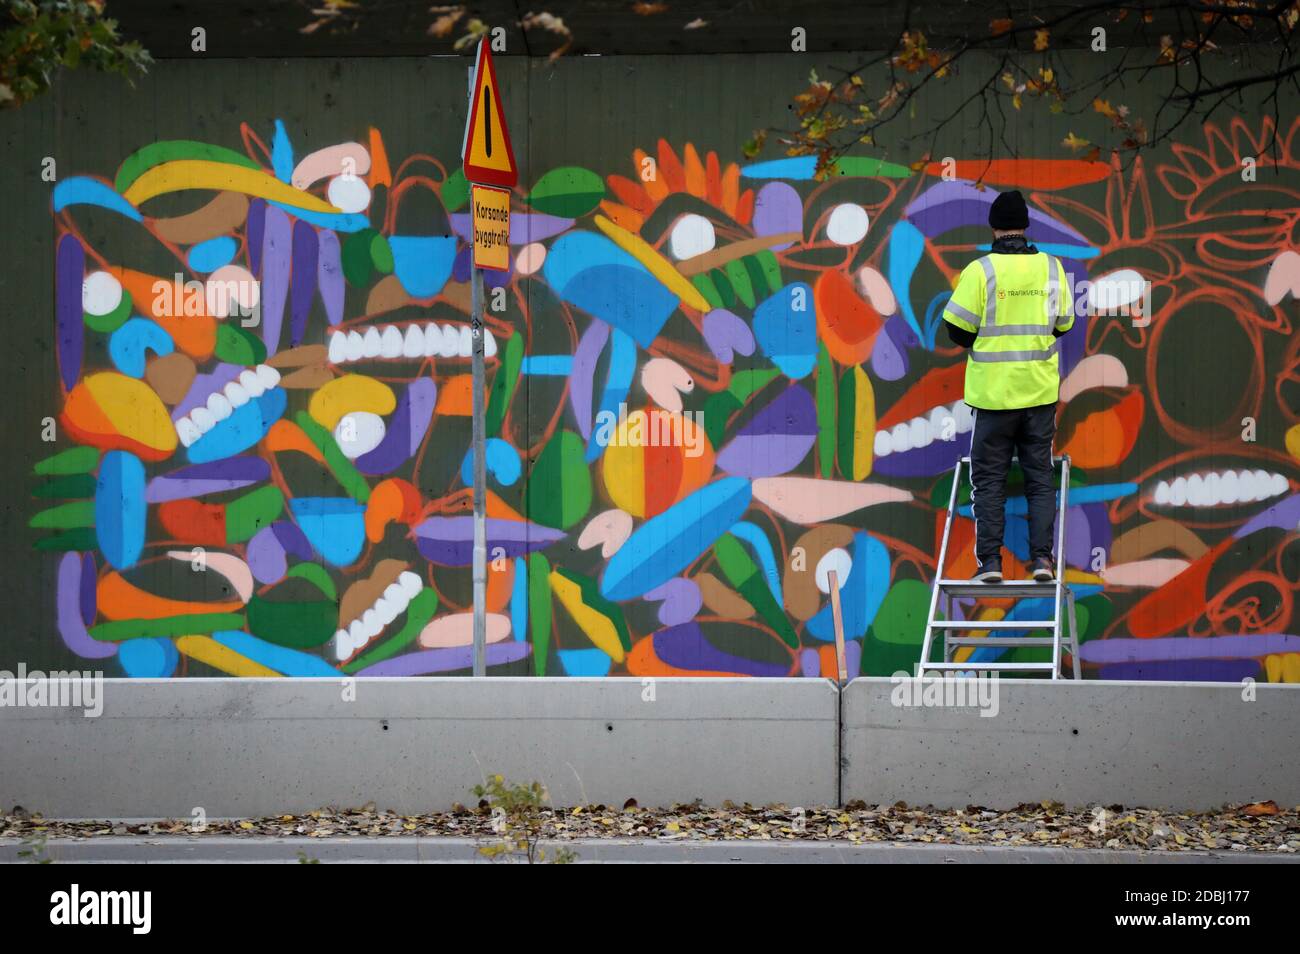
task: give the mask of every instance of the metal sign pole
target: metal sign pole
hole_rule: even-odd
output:
[[[485,508],[486,484],[485,457],[485,378],[483,322],[484,296],[482,272],[474,262],[474,253],[471,249],[472,320],[472,430],[473,476],[473,677],[486,676],[486,531]],[[469,71],[469,109],[473,109],[475,69]]]

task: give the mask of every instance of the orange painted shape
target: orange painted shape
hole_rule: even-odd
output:
[[[380,482],[372,491],[366,506],[365,523],[367,537],[370,542],[377,543],[383,539],[387,525],[394,520],[410,525],[419,518],[421,511],[421,498],[419,492],[410,482],[400,478],[390,478]]]
[[[1078,466],[1085,468],[1102,468],[1114,466],[1127,458],[1136,442],[1144,412],[1144,400],[1140,392],[1134,390],[1113,407],[1091,414],[1077,426],[1061,452],[1070,456]]]
[[[653,204],[649,199],[646,193],[638,183],[616,174],[607,176],[607,183],[612,193],[625,205],[642,214],[647,214],[653,210]]]
[[[722,201],[721,173],[717,152],[710,151],[706,158],[706,197],[708,202],[715,206],[721,207]]]
[[[964,386],[965,364],[961,363],[950,367],[934,369],[927,373],[877,421],[876,430],[885,430],[918,416],[928,415],[933,408],[941,404],[949,404],[964,397]]]
[[[626,664],[629,674],[639,676],[674,677],[719,677],[750,678],[747,674],[722,672],[709,670],[692,670],[676,668],[665,663],[656,656],[653,649],[653,636],[647,636],[634,644],[627,656]]]
[[[1073,159],[1004,159],[1000,160],[964,160],[946,166],[943,162],[931,162],[925,166],[927,175],[942,176],[947,170],[958,179],[982,182],[987,185],[1016,187],[1050,191],[1059,190],[1101,181],[1110,174],[1110,167],[1104,162]]]
[[[751,190],[746,190],[741,196],[736,205],[735,218],[737,222],[743,225],[748,225],[753,215],[754,209],[755,193]]]
[[[704,167],[693,144],[687,143],[684,149],[684,172],[686,189],[689,193],[703,199],[707,195],[706,175]]]
[[[435,413],[451,416],[472,416],[472,376],[467,374],[449,377],[439,389]]]
[[[814,291],[818,326],[823,340],[831,357],[845,367],[860,364],[870,357],[876,336],[883,325],[883,320],[873,307],[859,296],[850,279],[844,273],[829,269],[818,278]]]
[[[227,545],[226,528],[226,507],[221,504],[205,504],[195,500],[185,499],[165,502],[159,505],[158,514],[161,522],[172,538],[187,544],[222,546]]]
[[[96,592],[97,608],[108,620],[137,619],[157,619],[179,615],[243,612],[243,604],[238,601],[211,603],[168,599],[154,595],[131,584],[115,571],[110,571],[99,579]]]
[[[374,127],[369,127],[369,149],[371,164],[369,175],[369,184],[372,189],[377,185],[392,186],[392,175],[385,147],[379,130]]]
[[[299,426],[290,421],[282,419],[274,423],[264,439],[264,444],[269,451],[277,453],[288,451],[295,451],[305,454],[322,465],[326,465],[324,455],[319,449],[306,435]]]
[[[187,290],[170,278],[165,279],[135,270],[119,267],[108,267],[107,271],[114,275],[131,296],[134,309],[139,313],[152,318],[169,334],[177,348],[194,358],[202,360],[211,356],[215,350],[216,336],[216,321],[207,311],[205,294],[194,289]],[[190,304],[190,311],[195,313],[186,314],[185,307],[187,300]]]
[[[603,212],[616,224],[630,232],[635,233],[639,232],[645,220],[641,214],[626,206],[607,200],[601,200],[600,205]]]
[[[652,517],[669,508],[678,498],[681,483],[683,448],[672,446],[647,446],[643,449],[643,480],[645,517]],[[648,413],[647,428],[657,427],[659,419],[669,417],[657,409],[653,409]]]
[[[685,183],[685,173],[678,157],[666,140],[660,139],[658,143],[658,171],[665,181],[670,192],[678,192],[683,190]]]
[[[737,164],[729,164],[722,178],[721,187],[721,206],[727,214],[736,217],[737,206],[739,199],[740,168]]]
[[[495,567],[496,561],[489,561],[487,571],[487,585],[485,605],[488,613],[504,613],[512,594],[515,572],[515,565],[513,560],[503,560],[504,566],[499,569]]]
[[[1128,635],[1138,638],[1154,638],[1166,635],[1189,624],[1205,611],[1208,575],[1215,561],[1237,542],[1230,537],[1217,545],[1192,563],[1188,568],[1158,589],[1142,598],[1126,618]]]

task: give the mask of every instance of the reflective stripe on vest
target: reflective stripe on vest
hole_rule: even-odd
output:
[[[1058,340],[1052,335],[1063,287],[1057,257],[1044,253],[1032,255],[994,254],[978,259],[985,278],[985,305],[983,321],[971,321],[977,325],[976,340],[969,351],[966,378],[966,399],[972,406],[993,409],[1027,407],[1056,402],[1059,392]],[[957,315],[972,320],[949,303],[948,307]]]

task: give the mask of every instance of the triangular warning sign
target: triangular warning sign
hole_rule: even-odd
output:
[[[517,170],[509,134],[505,121],[500,92],[488,44],[485,37],[479,44],[473,86],[473,94],[468,117],[462,153],[464,175],[468,181],[504,187],[513,187],[517,182]]]

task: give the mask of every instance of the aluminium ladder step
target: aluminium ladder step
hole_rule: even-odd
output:
[[[1045,647],[1054,645],[1055,639],[1050,637],[963,637],[945,636],[946,644],[951,647],[984,647],[1007,648],[1034,647]]]
[[[1029,630],[1047,628],[1055,628],[1056,620],[935,620],[928,625],[938,629],[999,630]]]
[[[986,671],[1055,672],[1056,664],[1052,662],[1004,662],[1000,661],[978,662],[949,662],[927,663],[919,667],[922,673],[936,671],[966,671],[970,672],[979,671]]]
[[[1056,581],[1042,582],[1027,580],[1006,581],[999,583],[982,583],[969,580],[940,580],[937,584],[945,594],[962,597],[1008,598],[1047,597],[1054,595],[1057,585]]]

